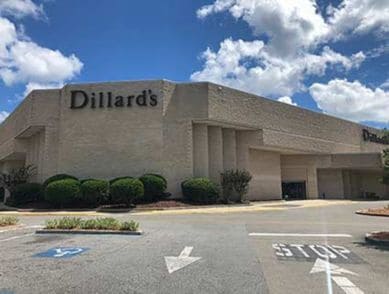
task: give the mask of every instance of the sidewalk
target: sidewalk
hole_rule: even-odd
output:
[[[137,215],[166,214],[204,214],[223,213],[246,212],[269,211],[276,211],[290,209],[327,206],[334,205],[356,203],[356,201],[344,200],[327,200],[315,199],[313,200],[305,200],[287,201],[283,200],[269,201],[260,201],[252,202],[248,205],[242,204],[220,205],[194,206],[176,208],[176,207],[171,208],[145,209],[134,209],[127,213],[129,214]],[[43,216],[47,215],[62,216],[102,216],[124,214],[122,213],[116,213],[98,212],[94,210],[87,211],[77,210],[47,211],[41,210],[43,211],[0,211],[0,215],[31,216]]]

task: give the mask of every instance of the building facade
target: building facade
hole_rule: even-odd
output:
[[[4,172],[24,165],[33,164],[38,168],[33,180],[41,182],[50,176],[59,173],[67,173],[82,178],[102,178],[109,179],[119,176],[138,176],[146,172],[160,173],[167,178],[169,191],[174,195],[181,195],[180,183],[191,176],[205,176],[219,183],[220,172],[226,169],[247,169],[253,176],[248,197],[253,200],[281,199],[283,194],[290,197],[315,198],[352,198],[361,197],[368,193],[374,193],[382,197],[389,196],[389,189],[378,181],[382,171],[381,151],[389,145],[379,130],[271,100],[211,83],[175,83],[163,80],[83,84],[72,84],[56,90],[34,90],[0,126],[0,170]]]

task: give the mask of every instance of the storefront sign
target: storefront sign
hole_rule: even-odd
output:
[[[389,145],[389,136],[378,136],[377,134],[371,133],[366,129],[363,129],[363,137],[364,141],[368,141],[381,144]]]
[[[70,109],[81,109],[86,107],[93,108],[104,108],[123,107],[127,107],[138,106],[145,107],[149,106],[153,107],[158,104],[157,96],[150,90],[143,90],[140,94],[134,95],[115,95],[111,92],[99,92],[97,93],[93,92],[88,94],[87,92],[80,90],[75,90],[71,91]]]

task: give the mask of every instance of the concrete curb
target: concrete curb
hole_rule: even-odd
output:
[[[385,217],[389,217],[389,215],[385,215],[377,213],[371,213],[365,210],[358,210],[354,213],[361,215],[374,216]]]
[[[377,233],[379,232],[373,232],[371,233],[367,233],[365,236],[365,238],[366,242],[367,242],[374,245],[385,246],[389,246],[389,240],[384,240],[378,239],[373,237],[372,234]]]
[[[38,230],[34,233],[39,234],[87,234],[100,235],[104,234],[115,235],[142,235],[144,231],[125,231],[105,230],[74,230],[48,229],[40,229],[42,230]]]

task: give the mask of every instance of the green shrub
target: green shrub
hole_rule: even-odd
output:
[[[48,220],[46,220],[46,224],[45,228],[48,229],[73,229],[80,228],[82,220],[80,219],[82,218],[74,217],[63,217],[63,218]]]
[[[206,204],[212,203],[216,202],[219,196],[219,192],[216,184],[211,181],[207,178],[192,178],[181,183],[183,195],[186,200],[190,202]]]
[[[148,175],[147,176],[151,175],[149,176],[154,176],[159,178],[164,181],[164,182],[167,187],[167,181],[162,175],[153,173],[148,173],[144,174],[144,176]]]
[[[120,226],[120,230],[129,231],[138,231],[139,227],[139,223],[136,222],[132,220],[130,221],[126,221],[121,223]]]
[[[88,205],[93,206],[97,206],[95,205],[100,204],[105,202],[108,195],[109,186],[109,182],[105,180],[93,179],[89,179],[83,182],[82,182],[80,187],[81,191],[81,201]]]
[[[131,221],[120,222],[120,221],[114,218],[110,217],[90,219],[84,220],[80,218],[72,217],[63,217],[63,218],[48,220],[47,219],[45,229],[73,229],[96,230],[116,230],[137,231],[139,227],[139,223],[131,220]]]
[[[140,199],[145,202],[150,202],[159,200],[163,198],[164,197],[166,188],[167,188],[166,181],[163,177],[158,175],[152,174],[146,174],[139,178],[139,180],[143,183],[144,189],[144,196]]]
[[[240,202],[244,200],[244,196],[246,195],[248,191],[249,183],[252,178],[251,174],[247,171],[243,170],[225,170],[221,175],[221,182],[223,193],[223,200],[227,202],[234,200]]]
[[[116,203],[124,203],[128,205],[132,204],[136,199],[142,197],[144,194],[144,190],[143,183],[137,179],[132,179],[127,178],[123,179],[116,180],[110,187],[110,192],[112,200]]]
[[[45,190],[45,199],[52,204],[57,207],[64,207],[74,205],[76,201],[80,199],[81,190],[80,189],[80,182],[76,180],[72,179],[65,179],[61,180],[55,181],[48,184]]]
[[[133,179],[133,177],[129,176],[123,176],[121,177],[117,177],[110,180],[109,183],[111,185],[117,181],[119,180],[126,179]]]
[[[0,216],[0,227],[5,226],[16,225],[18,222],[19,221],[17,217],[11,216]]]
[[[60,180],[69,179],[77,180],[78,182],[78,178],[75,177],[71,175],[65,174],[57,174],[48,178],[44,181],[43,186],[44,190],[50,183]]]
[[[16,186],[14,191],[12,193],[10,199],[9,198],[7,202],[12,203],[12,205],[17,205],[24,204],[32,202],[37,202],[41,200],[42,200],[42,185],[38,183],[24,183]]]

